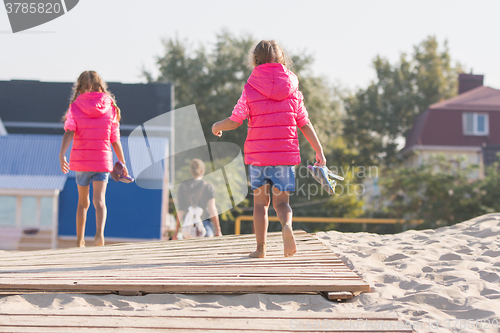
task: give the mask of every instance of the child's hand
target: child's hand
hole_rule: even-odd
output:
[[[128,176],[128,170],[125,163],[121,162],[123,163],[123,167],[122,174],[124,177]]]
[[[316,153],[316,161],[315,166],[325,166],[326,164],[326,159],[323,153],[324,152],[319,152],[321,153]]]
[[[216,136],[221,137],[222,135],[222,131],[221,131],[217,129],[217,124],[219,123],[214,123],[212,127],[212,133]]]
[[[69,172],[69,163],[67,161],[65,156],[63,155],[64,156],[60,156],[60,159],[61,171],[65,174]]]

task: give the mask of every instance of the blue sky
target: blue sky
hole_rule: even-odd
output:
[[[370,62],[378,54],[396,62],[401,52],[411,53],[414,45],[431,35],[435,35],[441,43],[447,39],[453,60],[460,62],[478,74],[485,74],[485,85],[500,89],[500,47],[498,42],[500,1],[427,0],[413,1],[406,0],[298,1],[266,0],[243,1],[215,0],[211,1],[125,0],[81,0],[75,8],[62,17],[24,32],[12,34],[5,8],[0,6],[0,80],[27,79],[46,81],[75,81],[82,70],[95,69],[106,81],[131,82],[145,82],[140,73],[143,67],[155,73],[155,58],[164,51],[160,40],[176,36],[209,46],[215,41],[216,33],[226,28],[238,35],[248,33],[259,39],[275,39],[289,51],[310,53],[315,57],[314,74],[326,76],[331,83],[339,83],[348,88],[364,87],[376,76]]]

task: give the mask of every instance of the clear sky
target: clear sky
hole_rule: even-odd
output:
[[[485,74],[485,85],[500,89],[500,48],[499,44],[500,20],[500,0],[465,1],[461,0],[337,0],[307,1],[255,0],[251,1],[217,0],[206,1],[196,0],[170,1],[166,0],[80,0],[79,4],[64,16],[24,32],[12,34],[5,7],[0,6],[0,80],[27,79],[46,81],[74,81],[83,70],[94,69],[107,81],[122,82],[145,82],[140,72],[143,67],[156,74],[155,58],[163,52],[162,39],[178,36],[208,46],[215,41],[216,34],[225,28],[238,35],[249,32],[256,39],[275,39],[289,51],[310,53],[315,57],[313,73],[327,77],[331,83],[339,83],[348,88],[364,87],[376,76],[370,62],[377,55],[387,57],[394,63],[402,52],[411,53],[414,46],[430,35],[435,35],[440,43],[447,39],[453,61],[460,62],[477,74]]]

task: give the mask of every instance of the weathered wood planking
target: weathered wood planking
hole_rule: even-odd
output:
[[[293,331],[308,332],[412,332],[411,328],[403,322],[398,320],[396,315],[386,314],[341,314],[329,312],[320,312],[298,311],[293,313],[282,311],[232,311],[217,309],[203,310],[199,311],[186,309],[182,310],[158,311],[129,311],[109,310],[85,312],[70,309],[62,310],[38,310],[4,311],[0,314],[0,332],[106,332],[150,332],[154,331],[185,332],[230,332],[234,331],[255,332],[289,332]]]
[[[242,235],[188,240],[118,244],[101,247],[95,247],[19,252],[4,252],[0,258],[0,293],[21,293],[29,291],[62,292],[104,292],[126,294],[167,293],[299,293],[322,292],[358,292],[369,291],[370,287],[356,274],[346,267],[334,253],[316,238],[302,231],[295,231],[298,252],[294,257],[284,258],[281,233],[269,233],[268,238],[268,255],[265,259],[249,258],[247,254],[255,249],[255,235]]]

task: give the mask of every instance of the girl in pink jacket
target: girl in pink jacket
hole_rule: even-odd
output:
[[[254,67],[240,98],[230,117],[214,124],[212,130],[214,135],[221,136],[223,131],[236,129],[248,118],[248,131],[244,147],[245,163],[249,165],[250,181],[254,196],[254,226],[258,248],[249,256],[263,258],[266,254],[266,240],[268,225],[268,212],[271,188],[273,193],[273,206],[281,223],[285,257],[292,256],[297,252],[292,227],[292,210],[289,204],[289,192],[295,190],[295,171],[294,166],[300,164],[300,156],[297,126],[316,151],[316,165],[324,166],[326,162],[322,147],[316,135],[303,102],[303,95],[298,89],[298,78],[286,66],[287,61],[284,52],[276,42],[263,40],[259,42],[251,53]]]
[[[77,247],[85,247],[84,237],[87,212],[90,204],[89,195],[90,182],[93,184],[93,202],[96,212],[96,232],[94,246],[104,245],[104,230],[107,212],[105,201],[105,195],[109,174],[113,169],[112,146],[118,158],[124,164],[124,176],[128,175],[122,147],[120,142],[119,123],[121,117],[120,110],[115,103],[114,96],[108,92],[106,84],[95,71],[85,71],[79,77],[73,88],[74,92],[69,108],[64,117],[64,125],[65,133],[63,138],[59,157],[62,171],[67,174],[69,170],[75,171],[79,198],[76,217]],[[65,154],[72,140],[73,144],[69,164],[66,160]]]

